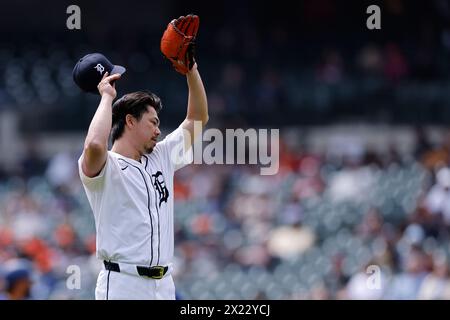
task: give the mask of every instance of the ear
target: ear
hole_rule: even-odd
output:
[[[136,119],[130,114],[127,114],[125,120],[125,124],[130,127],[133,127],[135,123]]]

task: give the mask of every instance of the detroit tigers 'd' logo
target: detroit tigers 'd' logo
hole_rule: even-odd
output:
[[[165,184],[164,177],[161,171],[158,171],[154,174],[152,174],[152,177],[154,177],[154,185],[159,195],[159,207],[161,207],[162,202],[166,202],[166,204],[169,197],[169,192]]]

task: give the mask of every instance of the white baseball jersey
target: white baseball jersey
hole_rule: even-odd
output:
[[[145,155],[138,161],[123,156],[108,150],[106,164],[97,177],[89,178],[83,173],[81,166],[83,154],[78,161],[80,176],[89,202],[95,218],[97,255],[99,259],[134,265],[149,266],[171,266],[174,250],[173,210],[174,204],[173,180],[174,172],[188,163],[192,160],[191,153],[184,150],[183,128],[179,127],[156,145],[151,153]]]

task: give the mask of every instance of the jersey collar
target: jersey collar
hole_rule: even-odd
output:
[[[136,159],[129,158],[118,153],[111,151],[110,151],[116,158],[120,158],[124,160],[128,161],[134,164],[142,166],[144,163],[142,161],[143,157],[141,157],[141,162],[134,160]]]

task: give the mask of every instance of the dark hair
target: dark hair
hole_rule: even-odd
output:
[[[158,114],[162,110],[162,104],[160,98],[156,95],[150,92],[144,91],[139,91],[124,95],[113,104],[112,111],[112,128],[111,133],[112,143],[121,137],[124,131],[126,115],[129,114],[138,120],[142,119],[142,115],[147,111],[148,106],[153,107]]]

